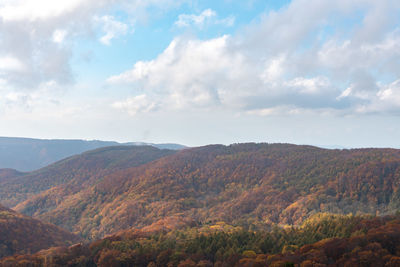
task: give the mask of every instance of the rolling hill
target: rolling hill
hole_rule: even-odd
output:
[[[247,229],[268,229],[274,226],[298,225],[315,213],[324,212],[343,214],[351,213],[392,214],[398,210],[400,203],[400,151],[393,149],[374,149],[328,150],[315,147],[284,144],[237,144],[228,146],[215,145],[182,150],[132,166],[127,165],[125,169],[117,168],[113,169],[105,168],[102,175],[86,176],[91,178],[79,178],[85,169],[79,170],[76,177],[68,175],[68,183],[47,188],[29,195],[26,201],[15,202],[17,211],[60,226],[84,237],[89,240],[100,238],[108,234],[133,227],[138,228],[145,227],[168,217],[190,218],[199,223],[223,221],[230,224],[243,226]],[[38,187],[44,183],[42,178],[33,173],[29,180],[37,181]],[[55,164],[41,171],[53,170],[57,173],[62,173]],[[112,156],[118,157],[119,152]]]
[[[71,156],[90,150],[102,147],[128,145],[140,145],[138,146],[149,145],[164,149],[173,149],[177,150],[185,147],[177,144],[156,144],[136,142],[122,144],[117,142],[93,140],[92,141],[82,140],[51,140],[26,138],[4,137],[0,137],[0,168],[6,168],[15,169],[21,171],[33,171],[65,158]]]
[[[45,168],[29,173],[21,173],[14,170],[4,169],[0,171],[0,203],[6,206],[11,207],[15,205],[47,190],[52,190],[60,197],[60,190],[64,190],[64,194],[72,194],[101,181],[105,177],[113,172],[140,165],[176,152],[173,150],[160,149],[150,146],[113,146],[98,149],[86,152],[79,155],[70,157],[53,164]]]
[[[73,244],[81,240],[80,238],[52,224],[44,223],[26,216],[19,214],[14,211],[0,205],[0,258],[18,253],[18,254],[29,253],[34,253],[40,250],[56,246],[64,246]]]

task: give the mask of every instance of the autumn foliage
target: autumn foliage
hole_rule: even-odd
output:
[[[33,266],[167,266],[192,266],[196,267],[219,266],[369,266],[398,266],[400,250],[400,216],[377,217],[343,216],[327,214],[317,214],[297,228],[276,228],[270,231],[253,232],[239,228],[232,229],[227,223],[218,222],[219,228],[212,224],[194,225],[189,222],[183,222],[174,230],[170,227],[143,231],[138,229],[120,232],[87,245],[78,244],[67,248],[54,248],[42,251],[33,255],[21,255],[5,258],[0,262],[1,266],[13,266],[23,263]],[[173,219],[169,221],[174,224],[177,222]],[[161,224],[168,225],[168,221]]]
[[[18,255],[1,260],[2,265],[51,266],[297,266],[386,266],[397,266],[399,258],[399,217],[394,215],[400,207],[400,151],[393,149],[328,150],[315,147],[284,144],[251,144],[215,145],[182,150],[177,152],[149,147],[115,147],[99,149],[66,159],[35,172],[21,173],[10,170],[0,170],[0,201],[22,213],[59,226],[81,236],[90,244],[46,249],[33,255]],[[35,252],[24,247],[14,246],[12,251],[3,249],[5,255]],[[26,227],[15,232],[3,232],[8,241],[27,232]],[[41,246],[39,236],[25,239],[34,242],[36,251],[49,245]],[[7,214],[23,216],[6,209]],[[41,236],[46,237],[46,232],[38,230]],[[53,232],[55,239],[63,235]],[[54,246],[63,245],[54,241]],[[47,224],[43,229],[53,227]]]
[[[27,199],[14,207],[18,211],[55,224],[82,236],[88,240],[93,240],[114,232],[134,227],[139,228],[147,226],[169,216],[181,216],[190,218],[201,223],[223,221],[255,230],[269,228],[275,225],[298,225],[315,213],[324,212],[343,214],[352,213],[380,215],[391,214],[398,210],[400,203],[400,151],[392,149],[327,150],[315,147],[284,144],[239,144],[229,146],[215,145],[183,150],[178,152],[164,151],[147,147],[126,148],[122,151],[117,148],[96,150],[45,168],[38,174],[33,173],[27,174],[38,188],[52,180],[55,185],[38,193],[24,193]],[[11,187],[7,194],[14,194]]]
[[[45,223],[17,213],[9,209],[0,206],[0,258],[8,255],[27,253],[34,253],[42,249],[45,249],[56,246],[64,246],[78,242],[82,239],[51,224]]]

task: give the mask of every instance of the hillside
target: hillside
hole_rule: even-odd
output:
[[[198,225],[182,224],[172,229],[168,229],[156,227],[152,231],[146,230],[131,230],[112,235],[87,245],[80,245],[67,248],[52,248],[33,255],[23,255],[10,257],[0,260],[0,264],[11,266],[28,263],[32,266],[98,266],[102,267],[117,266],[140,266],[217,267],[233,266],[238,267],[253,267],[272,266],[276,267],[293,266],[311,267],[316,266],[355,266],[364,267],[387,266],[400,266],[400,216],[377,217],[355,216],[341,216],[329,214],[316,214],[297,228],[276,228],[271,231],[251,231],[221,223],[213,225]]]
[[[176,152],[172,150],[163,150],[149,146],[113,146],[89,151],[79,155],[70,157],[53,164],[45,168],[29,173],[20,173],[10,170],[0,170],[0,203],[8,207],[12,207],[25,200],[50,189],[55,193],[58,199],[65,194],[73,194],[89,186],[99,182],[106,176],[116,171],[140,165]],[[4,179],[2,179],[1,173],[4,173]],[[29,215],[29,212],[23,212]],[[55,205],[54,203],[49,205]]]
[[[400,266],[400,221],[398,217],[393,219],[383,218],[360,222],[364,224],[364,229],[359,230],[350,237],[344,238],[335,238],[323,239],[313,244],[305,245],[298,249],[280,254],[268,257],[265,263],[271,266],[278,266],[284,264],[307,266],[355,266],[364,267],[387,266],[393,267]]]
[[[239,144],[228,146],[216,145],[182,150],[146,164],[122,170],[116,168],[84,186],[78,186],[72,190],[56,187],[41,193],[16,206],[18,211],[55,224],[89,239],[97,239],[114,232],[132,227],[141,228],[171,216],[189,218],[200,223],[223,221],[230,224],[243,226],[247,229],[268,229],[276,225],[298,225],[315,213],[326,212],[345,214],[349,213],[392,214],[398,210],[400,203],[400,151],[392,149],[375,149],[329,150],[315,147],[284,144]]]
[[[185,147],[177,144],[161,144],[139,143],[125,143],[123,144],[115,142],[92,140],[94,141],[80,140],[48,140],[40,139],[22,138],[0,137],[0,168],[9,168],[21,171],[31,171],[39,169],[60,160],[86,151],[109,146],[132,145],[140,145],[138,146],[149,145],[164,149],[181,149]]]
[[[17,213],[0,205],[0,257],[8,256],[13,254],[34,253],[42,249],[46,249],[55,246],[66,246],[80,241],[80,238],[51,224],[45,223]]]
[[[16,171],[18,170],[10,169],[0,169],[0,183],[3,182],[8,181],[10,179],[15,178],[19,176],[23,175],[23,173]]]

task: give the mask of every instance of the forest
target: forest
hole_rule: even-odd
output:
[[[248,144],[214,145],[174,151],[145,146],[101,148],[65,159],[33,172],[23,173],[8,169],[0,171],[0,203],[16,211],[14,216],[39,220],[49,227],[60,227],[70,232],[74,238],[59,242],[43,242],[43,246],[37,246],[34,239],[28,242],[5,235],[3,253],[2,266],[222,266],[336,266],[368,266],[369,262],[379,264],[370,266],[396,266],[398,257],[400,189],[400,149],[370,149],[332,150],[315,147],[286,144]],[[23,236],[29,227],[3,215],[3,225],[21,225],[18,236]],[[27,247],[18,249],[23,242]],[[44,239],[51,241],[50,237],[43,235]]]
[[[285,144],[250,144],[225,146],[214,145],[173,152],[148,147],[111,149],[102,149],[49,166],[38,173],[30,173],[2,184],[7,203],[17,211],[41,220],[55,224],[89,240],[95,240],[108,234],[135,226],[140,229],[168,216],[178,216],[191,218],[202,223],[224,221],[231,224],[262,229],[277,225],[298,225],[314,213],[323,212],[346,214],[366,213],[376,215],[392,214],[398,210],[400,203],[400,151],[391,149],[329,150],[314,147]],[[33,185],[27,189],[20,186],[28,180]]]
[[[277,227],[269,231],[256,232],[240,227],[234,227],[222,222],[216,224],[198,225],[194,226],[180,225],[181,229],[169,230],[157,228],[144,230],[124,231],[93,242],[87,245],[79,244],[66,248],[59,247],[41,251],[32,255],[19,255],[3,258],[0,262],[1,266],[145,266],[176,266],[180,267],[235,266],[399,266],[400,260],[400,215],[380,217],[343,215],[315,214],[298,227],[281,228]]]

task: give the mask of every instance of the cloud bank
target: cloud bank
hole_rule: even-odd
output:
[[[185,1],[146,1],[136,0],[132,1],[122,0],[61,0],[57,1],[45,0],[2,0],[0,5],[0,104],[4,108],[13,104],[21,107],[34,105],[38,106],[43,105],[42,101],[35,102],[31,99],[53,99],[47,94],[37,94],[45,88],[47,92],[54,96],[58,93],[54,91],[66,90],[75,84],[76,79],[72,64],[73,56],[73,48],[83,39],[97,40],[105,45],[110,46],[112,41],[134,31],[125,23],[120,21],[108,12],[119,11],[126,15],[135,17],[146,16],[147,10],[151,8],[166,9],[180,5]],[[6,97],[10,95],[14,97]]]
[[[176,37],[164,51],[153,60],[136,62],[133,68],[109,78],[108,83],[117,86],[122,84],[130,86],[136,96],[120,103],[115,103],[114,107],[129,111],[132,115],[158,110],[209,109],[217,107],[250,114],[265,115],[299,112],[300,111],[327,112],[339,114],[400,112],[399,96],[400,92],[400,29],[398,23],[398,14],[400,5],[398,1],[376,1],[368,0],[346,1],[294,0],[287,6],[279,10],[264,14],[256,21],[235,34],[204,40],[180,37]],[[217,15],[211,10],[206,10],[198,15],[180,15],[176,23],[178,26],[201,25],[208,19]],[[148,108],[150,104],[158,109]]]

